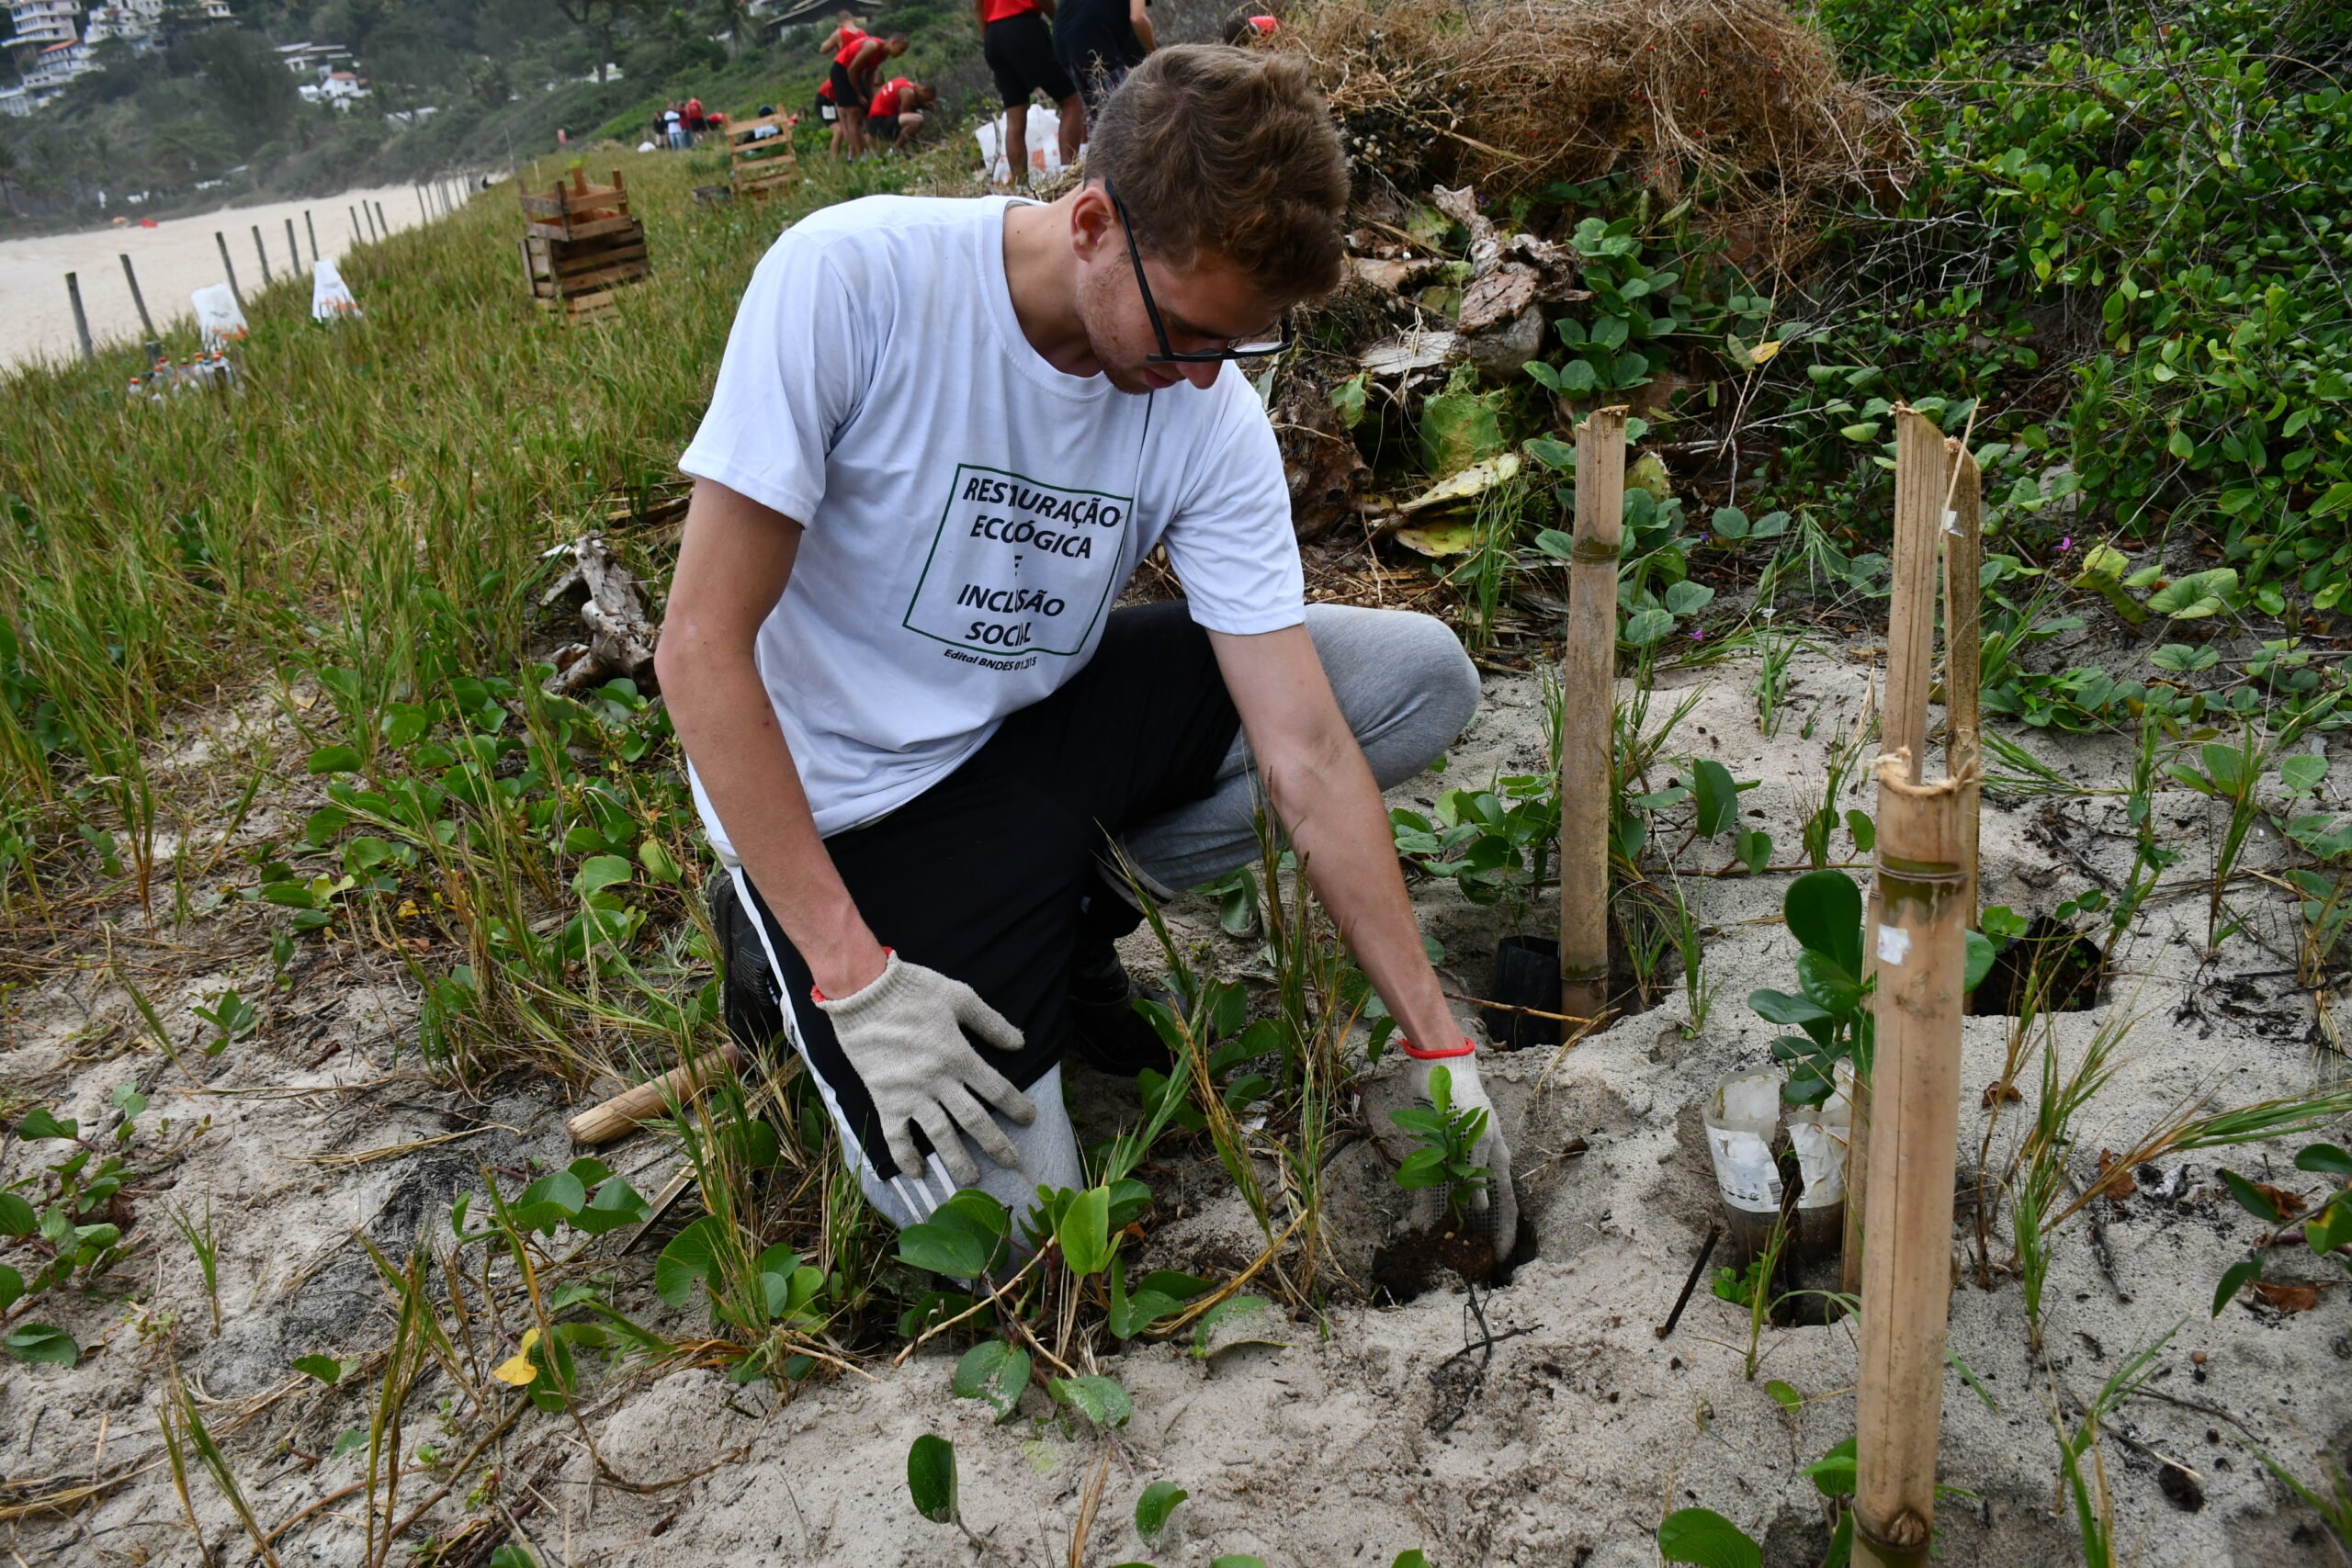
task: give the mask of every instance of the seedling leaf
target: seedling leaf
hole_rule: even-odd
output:
[[[2222,1179],[2240,1206],[2267,1224],[2274,1226],[2283,1224],[2286,1217],[2273,1199],[2238,1173],[2224,1168],[2220,1171]]]
[[[922,1516],[936,1523],[954,1523],[957,1516],[957,1487],[956,1461],[952,1443],[933,1434],[920,1435],[910,1448],[907,1462],[908,1486],[911,1500]]]
[[[1850,976],[1862,973],[1861,918],[1862,901],[1860,889],[1851,877],[1840,871],[1824,870],[1806,874],[1793,881],[1784,897],[1784,914],[1791,931],[1804,949],[1829,956]]]
[[[1696,1564],[1702,1568],[1761,1568],[1761,1549],[1725,1517],[1706,1509],[1686,1508],[1668,1515],[1657,1530],[1657,1548],[1664,1562]]]
[[[1196,1325],[1193,1355],[1204,1360],[1242,1343],[1257,1343],[1286,1347],[1287,1343],[1252,1332],[1247,1326],[1272,1305],[1265,1298],[1247,1294],[1235,1296],[1207,1310]]]
[[[1164,1527],[1176,1506],[1188,1498],[1190,1493],[1170,1482],[1151,1483],[1137,1500],[1135,1510],[1135,1522],[1138,1534],[1148,1540]]]
[[[1782,1381],[1773,1380],[1766,1383],[1765,1392],[1785,1411],[1792,1416],[1799,1415],[1803,1408],[1804,1397],[1793,1386]]]
[[[2262,1269],[2262,1259],[2257,1254],[2241,1260],[2223,1274],[2217,1288],[2211,1315],[2218,1317],[2226,1305],[2250,1282],[2258,1279]]]
[[[663,1250],[656,1263],[656,1288],[662,1300],[674,1308],[687,1304],[696,1282],[708,1280],[714,1268],[713,1243],[720,1221],[707,1214],[686,1226]]]
[[[2340,1146],[2321,1143],[2308,1145],[2298,1153],[2294,1162],[2298,1169],[2316,1174],[2333,1175],[2341,1178],[2352,1178],[2352,1153]]]
[[[1076,1409],[1098,1427],[1108,1428],[1124,1425],[1133,1415],[1132,1400],[1124,1388],[1112,1379],[1097,1375],[1087,1375],[1070,1379],[1049,1379],[1048,1392],[1053,1398]]]
[[[12,1355],[26,1361],[71,1368],[79,1361],[79,1348],[69,1334],[53,1326],[28,1322],[13,1330],[0,1343]]]
[[[954,1279],[969,1280],[980,1274],[986,1267],[987,1255],[980,1241],[965,1229],[935,1223],[910,1225],[900,1233],[899,1257],[904,1263]]]
[[[999,1423],[1010,1417],[1016,1408],[1030,1379],[1031,1359],[1026,1352],[995,1338],[977,1344],[959,1359],[951,1379],[952,1391],[956,1396],[978,1400],[993,1411]]]
[[[1857,1463],[1857,1439],[1849,1438],[1831,1449],[1818,1461],[1805,1467],[1802,1472],[1814,1480],[1817,1489],[1826,1496],[1851,1496],[1856,1489]]]

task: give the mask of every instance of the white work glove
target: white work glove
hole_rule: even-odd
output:
[[[1411,1058],[1412,1087],[1417,1099],[1430,1102],[1430,1073],[1436,1066],[1447,1067],[1451,1077],[1451,1103],[1455,1111],[1484,1110],[1487,1112],[1485,1131],[1476,1148],[1474,1161],[1491,1171],[1487,1183],[1471,1201],[1472,1221],[1486,1234],[1498,1265],[1510,1257],[1516,1244],[1518,1212],[1510,1166],[1511,1153],[1502,1134],[1499,1118],[1480,1080],[1475,1054],[1433,1059]]]
[[[1037,1114],[1032,1102],[979,1056],[964,1036],[966,1027],[998,1050],[1018,1050],[1024,1036],[965,983],[909,962],[889,950],[884,973],[845,998],[814,998],[831,1019],[840,1047],[862,1080],[876,1110],[889,1153],[902,1175],[920,1178],[925,1168],[908,1129],[920,1126],[953,1179],[961,1187],[975,1184],[980,1174],[955,1131],[960,1126],[999,1166],[1018,1168],[1018,1153],[979,1100],[1024,1126]]]

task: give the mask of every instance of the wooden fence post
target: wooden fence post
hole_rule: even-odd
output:
[[[158,336],[137,279],[130,257],[127,253],[119,254],[131,296],[148,338],[152,340]]]
[[[249,227],[255,248],[266,289],[275,281],[267,260],[266,248],[258,224],[254,223]]]
[[[241,311],[245,308],[223,232],[216,230],[216,243],[224,269],[229,286]]]
[[[320,254],[311,211],[306,209],[303,215],[304,228],[309,240],[312,262],[314,265],[320,258]]]
[[[374,211],[379,222],[379,237],[388,237],[390,232],[389,222],[385,218],[380,201],[374,203]]]
[[[292,219],[289,215],[283,219],[289,253],[289,276],[299,276],[301,270],[300,251]]]
[[[1622,536],[1626,410],[1618,406],[1595,411],[1577,429],[1574,541],[1562,671],[1561,806],[1561,1012],[1579,1018],[1600,1019],[1607,1007],[1609,970],[1609,849],[1611,808],[1618,565]]]
[[[86,361],[95,360],[95,349],[81,295],[76,273],[69,271],[64,276],[83,358]]]

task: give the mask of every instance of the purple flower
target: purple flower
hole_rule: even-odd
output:
[[[2072,536],[2066,536],[2062,537],[2058,547],[2061,553],[2070,552],[2073,545]]]
[[[1703,642],[1705,634],[1703,628],[1694,627],[1690,633],[1691,639],[1695,642]]]

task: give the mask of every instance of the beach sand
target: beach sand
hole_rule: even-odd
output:
[[[92,336],[98,345],[136,342],[145,335],[119,258],[129,254],[151,314],[163,330],[191,316],[191,291],[224,280],[215,233],[226,235],[239,287],[249,295],[263,283],[251,230],[258,224],[266,250],[271,278],[283,280],[288,265],[285,221],[290,218],[301,246],[302,272],[307,276],[312,242],[303,216],[309,211],[320,255],[337,259],[355,245],[350,211],[361,199],[380,203],[384,220],[396,231],[422,222],[418,196],[412,186],[393,186],[348,192],[330,197],[229,208],[141,227],[134,214],[123,225],[0,243],[0,368],[70,357],[79,352],[64,274],[76,272]]]

